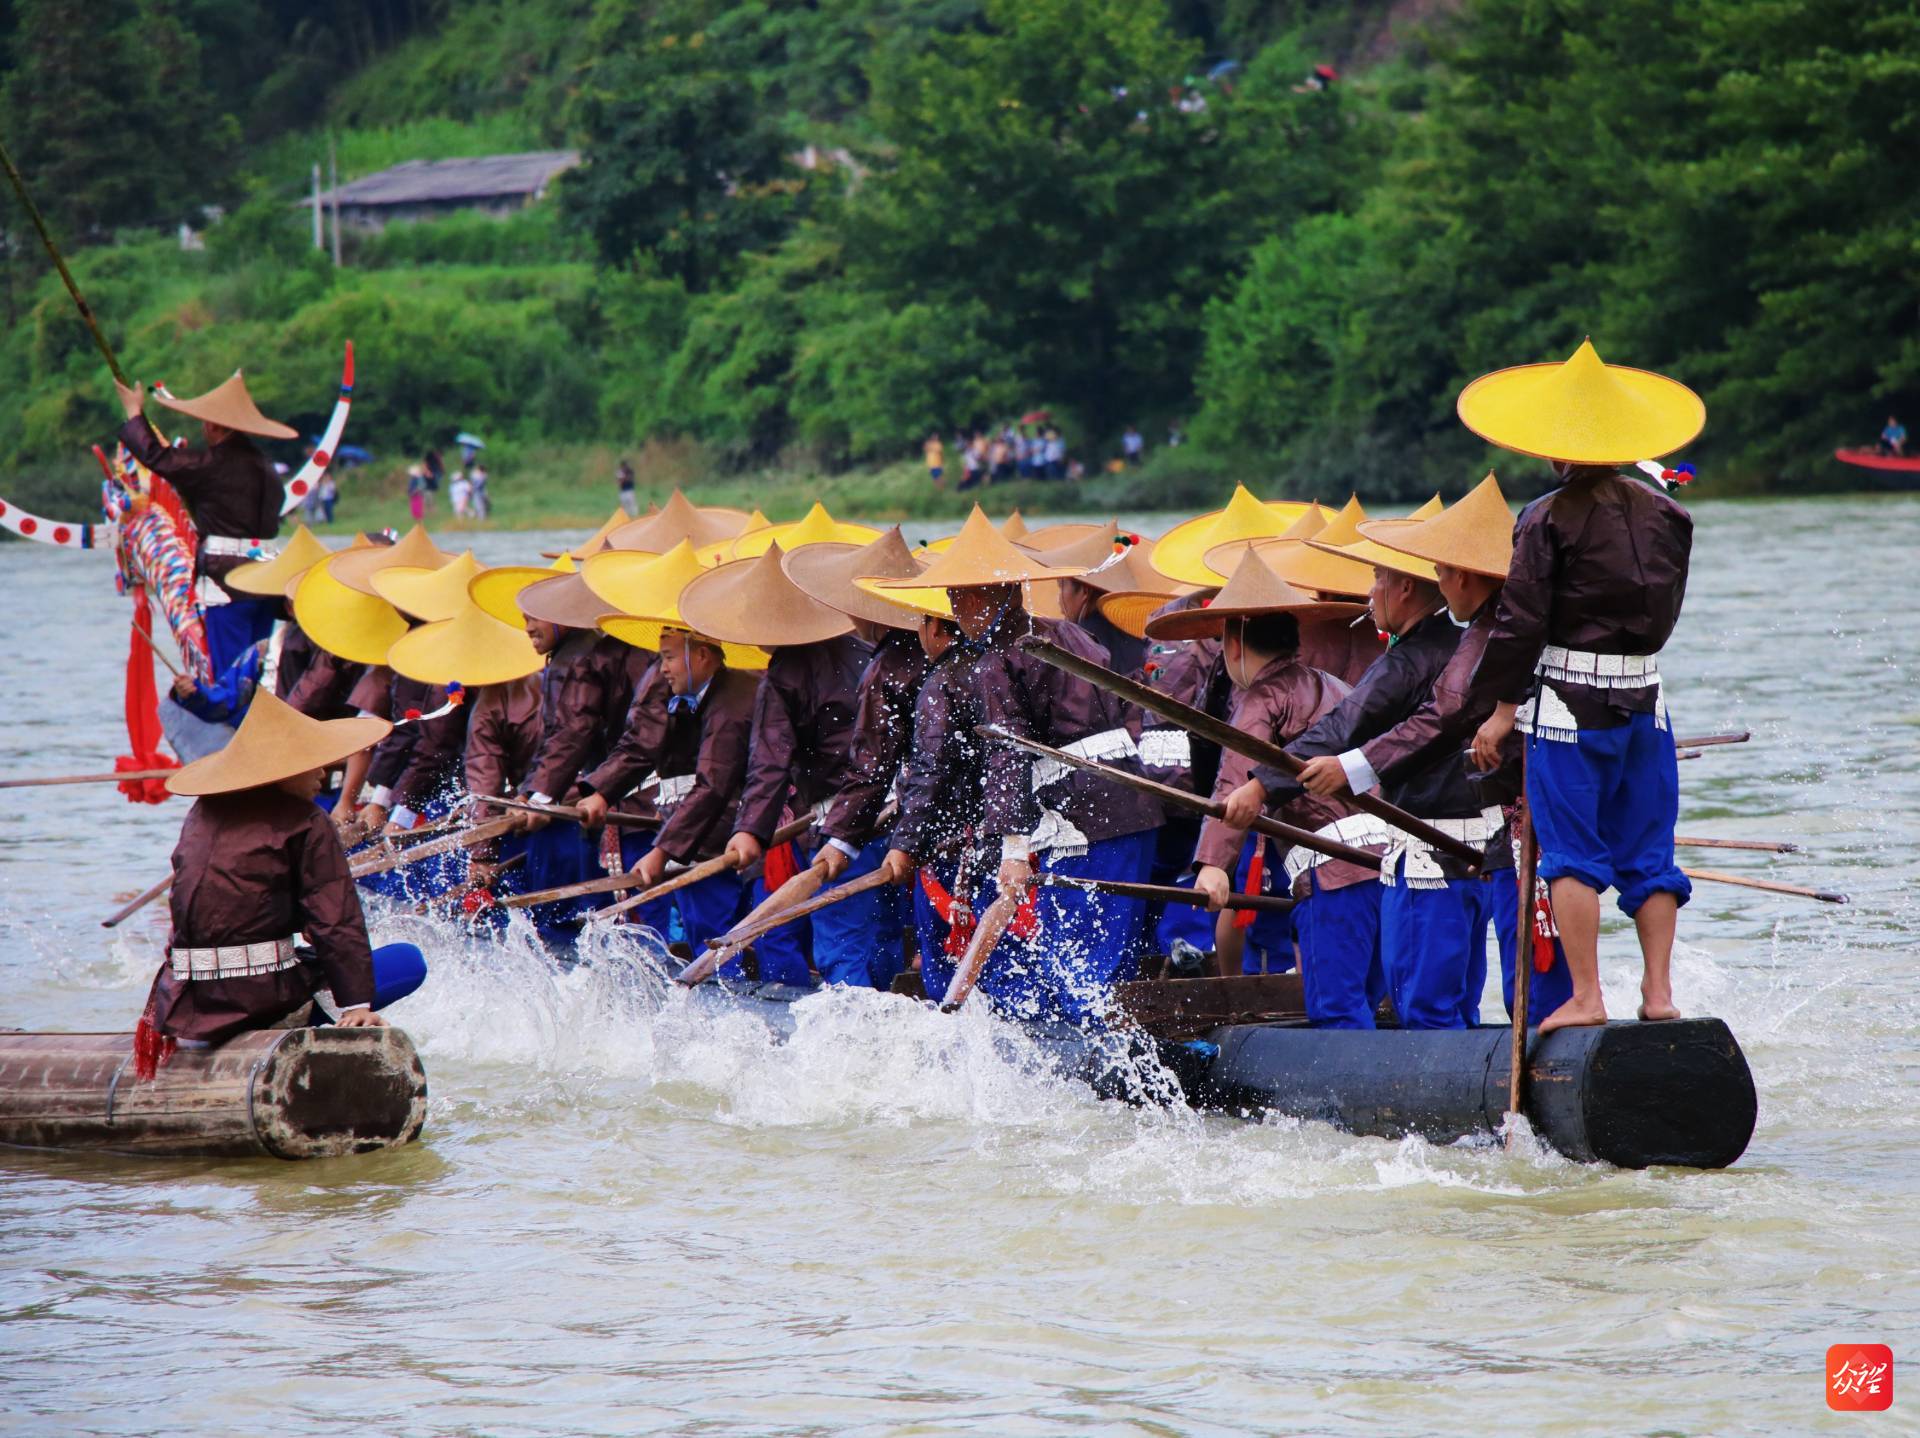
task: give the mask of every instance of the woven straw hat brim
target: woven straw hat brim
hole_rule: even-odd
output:
[[[331,571],[347,554],[332,555],[308,569],[293,588],[292,600],[296,622],[316,645],[334,656],[359,664],[383,664],[391,645],[408,630],[407,620],[384,599],[345,586],[333,577]]]
[[[1512,552],[1512,517],[1502,501],[1498,516],[1488,516],[1491,522],[1476,526],[1460,523],[1446,525],[1444,515],[1423,521],[1368,521],[1360,525],[1361,536],[1391,549],[1435,565],[1441,564],[1504,581],[1509,572]]]
[[[590,589],[580,573],[552,576],[527,586],[519,591],[515,602],[525,617],[573,629],[591,630],[597,628],[602,617],[617,611]]]
[[[1376,568],[1381,568],[1436,583],[1437,575],[1432,562],[1391,548],[1379,539],[1364,536],[1353,542],[1328,551],[1340,557]],[[1366,521],[1376,534],[1389,537],[1403,533],[1424,521],[1409,519]],[[1306,544],[1317,549],[1322,548],[1318,541],[1310,540]]]
[[[518,595],[530,585],[563,576],[567,572],[544,566],[514,565],[485,569],[471,577],[467,587],[468,596],[481,610],[502,623],[525,629],[525,616],[518,603]]]
[[[318,722],[291,708],[264,687],[257,690],[237,731],[223,749],[179,768],[167,777],[166,788],[173,794],[197,797],[253,789],[338,763],[382,740],[394,727],[386,720],[369,716]]]
[[[1256,544],[1254,548],[1279,577],[1296,588],[1321,594],[1366,595],[1373,585],[1371,566],[1299,540],[1276,540]]]
[[[416,525],[395,544],[343,551],[334,557],[332,572],[336,582],[370,597],[378,597],[371,583],[372,574],[387,568],[414,568],[437,569],[452,561],[454,556],[433,544],[423,527]]]
[[[179,413],[254,436],[286,440],[298,438],[297,430],[260,413],[245,385],[242,372],[237,371],[226,382],[202,395],[185,399],[154,395],[156,402]]]
[[[1103,595],[1095,602],[1099,613],[1119,630],[1137,639],[1146,639],[1146,625],[1154,613],[1179,594],[1156,591],[1120,591]]]
[[[1009,537],[1022,548],[1038,553],[1054,550],[1083,541],[1107,531],[1112,522],[1063,522],[1035,527],[1022,535]]]
[[[662,631],[669,630],[692,633],[683,622],[676,619],[670,622],[633,615],[613,614],[601,619],[599,627],[602,631],[634,647],[655,653],[659,651]],[[728,667],[741,670],[754,671],[764,670],[770,662],[771,655],[764,649],[717,640],[712,636],[694,634],[696,638],[719,644]]]
[[[1192,605],[1150,619],[1145,626],[1145,637],[1158,640],[1185,640],[1220,635],[1229,620],[1286,614],[1302,619],[1352,619],[1364,606],[1341,602],[1325,601],[1298,590],[1278,578],[1258,554],[1250,552],[1241,557],[1234,575],[1207,607]]]
[[[1153,567],[1170,580],[1207,587],[1222,584],[1225,577],[1205,563],[1208,550],[1250,539],[1279,537],[1312,508],[1308,503],[1285,501],[1259,501],[1241,487],[1227,506],[1176,525],[1159,538],[1151,556]]]
[[[784,553],[776,544],[755,557],[734,560],[700,575],[686,586],[679,599],[679,612],[690,630],[722,641],[768,649],[822,642],[852,633],[852,622],[845,614],[812,598],[785,574],[780,564]]]
[[[1589,341],[1585,341],[1567,362],[1516,366],[1484,375],[1468,385],[1457,398],[1457,414],[1467,429],[1496,446],[1537,458],[1579,464],[1628,464],[1669,454],[1691,442],[1704,428],[1707,413],[1701,397],[1680,382],[1648,371],[1603,364]]]
[[[387,663],[396,673],[421,682],[440,685],[458,683],[470,687],[509,682],[541,671],[545,663],[523,628],[504,623],[469,601],[457,615],[416,628],[397,640],[389,651]]]
[[[911,610],[916,616],[927,616],[951,620],[953,613],[950,597],[946,588],[882,588],[889,580],[865,576],[854,579],[856,587],[871,594],[882,601]]]
[[[369,577],[369,582],[375,593],[405,614],[422,621],[435,622],[452,619],[469,605],[469,587],[472,580],[485,571],[469,550],[448,564],[437,569],[398,567],[379,570]]]
[[[780,562],[789,579],[813,599],[855,619],[899,629],[915,630],[919,614],[854,583],[862,574],[896,578],[917,575],[922,567],[909,553],[897,527],[867,545],[821,543],[788,552]]]
[[[257,596],[276,596],[284,594],[289,583],[313,565],[328,557],[332,552],[315,537],[306,525],[300,524],[277,557],[240,566],[229,572],[225,581],[229,588]]]

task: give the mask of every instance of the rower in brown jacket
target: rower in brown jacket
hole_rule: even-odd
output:
[[[173,856],[174,882],[169,897],[173,931],[136,1034],[137,1072],[150,1078],[176,1045],[211,1046],[247,1030],[308,1021],[317,992],[328,990],[342,1026],[380,1026],[375,1009],[417,987],[425,972],[419,951],[408,944],[372,951],[359,897],[336,833],[324,812],[313,803],[326,769],[384,736],[385,720],[310,721],[262,689],[225,749],[179,769],[166,780],[169,791],[195,797]]]

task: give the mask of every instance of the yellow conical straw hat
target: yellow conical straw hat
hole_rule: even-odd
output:
[[[299,433],[291,427],[267,417],[259,411],[246,387],[241,371],[236,370],[232,377],[216,388],[196,397],[181,399],[158,394],[154,396],[157,402],[177,412],[251,435],[279,439],[296,439]]]
[[[377,596],[341,584],[331,572],[340,561],[361,550],[332,555],[307,569],[293,591],[294,615],[301,628],[316,645],[337,657],[361,664],[383,664],[390,646],[409,628],[406,620],[392,605]]]
[[[484,569],[469,550],[439,569],[400,567],[377,570],[368,580],[376,594],[412,618],[430,622],[446,621],[459,614],[469,603],[469,585]]]
[[[1359,527],[1363,536],[1396,551],[1433,564],[1441,564],[1504,580],[1511,562],[1514,518],[1493,474],[1489,473],[1484,480],[1459,501],[1429,518],[1398,521],[1367,521]]]
[[[1173,592],[1158,590],[1120,590],[1101,595],[1095,604],[1101,615],[1116,628],[1137,639],[1146,639],[1146,626],[1153,614],[1172,600],[1208,591],[1192,586],[1181,586]]]
[[[1518,366],[1487,374],[1469,384],[1459,395],[1456,412],[1468,429],[1496,446],[1539,458],[1581,464],[1627,464],[1668,454],[1697,438],[1707,420],[1703,401],[1691,389],[1669,378],[1643,370],[1604,364],[1588,338],[1566,362]]]
[[[816,501],[801,520],[744,532],[734,541],[731,557],[737,559],[756,557],[777,543],[785,554],[816,543],[850,543],[865,545],[880,537],[881,531],[867,526],[835,520],[822,504]]]
[[[1237,567],[1240,556],[1250,547],[1263,547],[1299,541],[1318,536],[1335,516],[1316,502],[1310,504],[1305,513],[1278,537],[1251,541],[1239,540],[1216,546],[1204,553],[1203,563],[1223,582]],[[1348,501],[1350,505],[1357,504],[1357,499]]]
[[[1158,640],[1188,640],[1221,635],[1228,620],[1276,614],[1292,614],[1301,619],[1348,620],[1365,611],[1364,605],[1322,600],[1289,585],[1277,577],[1257,551],[1244,551],[1231,579],[1208,606],[1185,608],[1150,620],[1144,627],[1145,637]]]
[[[1437,578],[1432,564],[1386,547],[1377,540],[1359,532],[1361,524],[1406,526],[1416,524],[1439,514],[1444,506],[1436,494],[1404,519],[1386,521],[1361,519],[1354,526],[1354,538],[1336,543],[1327,537],[1335,532],[1333,526],[1304,543],[1309,549],[1368,568],[1367,584],[1365,589],[1337,590],[1328,592],[1365,593],[1372,587],[1371,568],[1378,567],[1432,581]]]
[[[895,578],[919,575],[922,565],[911,554],[897,525],[866,546],[846,544],[817,544],[786,554],[781,562],[786,575],[810,597],[853,618],[897,628],[915,629],[919,613],[871,590],[862,590],[856,582],[862,575]]]
[[[443,685],[456,682],[470,687],[507,682],[538,672],[546,663],[523,628],[503,623],[468,600],[453,617],[418,627],[397,640],[389,651],[387,663],[398,674],[425,683]]]
[[[1234,542],[1280,536],[1309,510],[1308,504],[1284,501],[1262,502],[1243,486],[1236,485],[1232,498],[1223,509],[1203,514],[1175,526],[1160,538],[1153,555],[1154,566],[1167,577],[1181,583],[1209,586],[1221,583],[1223,577],[1205,564],[1207,552]]]
[[[551,566],[512,565],[483,569],[470,579],[467,588],[468,597],[491,617],[511,626],[525,628],[525,616],[517,601],[519,593],[532,584],[564,574],[577,572],[577,565],[568,553],[560,553]]]
[[[697,547],[737,537],[749,523],[748,514],[734,509],[700,508],[693,505],[677,488],[657,515],[630,521],[614,529],[608,537],[607,548],[655,554],[666,553],[682,540],[689,540]]]
[[[174,771],[165,780],[167,791],[181,796],[202,796],[235,792],[267,785],[337,763],[381,741],[394,727],[385,718],[361,717],[325,721],[313,720],[275,697],[267,686],[257,688],[237,731],[224,748]]]
[[[582,559],[607,547],[609,538],[613,531],[627,524],[638,522],[618,507],[585,541],[562,551],[543,551],[542,557],[551,560],[557,560],[563,557]]]
[[[1020,550],[994,527],[977,505],[953,545],[933,559],[926,572],[917,578],[889,578],[876,581],[879,592],[913,588],[953,588],[976,587],[1072,577],[1085,571],[1085,566],[1047,566]]]
[[[1001,534],[1011,541],[1020,542],[1031,532],[1017,508],[998,527]],[[922,545],[918,552],[925,556],[930,556],[943,553],[957,541],[960,536],[956,533],[937,538]]]
[[[747,524],[737,535],[696,547],[696,554],[703,566],[711,567],[737,557],[736,545],[756,534],[771,528],[773,524],[757,506],[751,511]]]
[[[605,632],[635,647],[657,651],[662,629],[691,630],[677,606],[682,593],[691,582],[709,569],[700,563],[691,541],[683,540],[664,554],[656,555],[612,549],[587,559],[580,574],[585,584],[612,611],[598,626]],[[729,667],[762,670],[771,658],[763,649],[721,642]]]
[[[1305,541],[1309,538],[1334,547],[1359,540],[1358,524],[1368,518],[1356,496],[1351,496],[1346,505],[1313,534],[1258,541],[1254,546],[1277,576],[1297,588],[1323,594],[1367,594],[1372,585],[1371,567],[1323,549],[1310,547]]]
[[[300,524],[277,557],[241,566],[229,572],[225,581],[228,587],[250,594],[264,596],[284,594],[289,583],[308,568],[328,557],[332,552],[316,538],[305,524]]]
[[[346,551],[335,557],[333,576],[337,582],[370,597],[378,597],[370,582],[372,574],[386,568],[415,568],[438,569],[452,560],[453,556],[435,546],[422,526],[416,524],[394,545]]]
[[[783,549],[776,543],[755,557],[734,560],[696,576],[683,589],[677,601],[681,615],[690,630],[720,641],[767,648],[815,643],[851,634],[852,622],[845,614],[812,598],[782,570]]]

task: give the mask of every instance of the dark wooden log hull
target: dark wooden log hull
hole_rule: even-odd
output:
[[[399,1028],[323,1028],[272,1029],[242,1035],[214,1050],[179,1049],[151,1082],[134,1079],[131,1034],[0,1033],[0,1143],[25,1147],[92,1150],[156,1156],[322,1158],[365,1152],[412,1142],[424,1124],[427,1092],[424,1071],[412,1043]]]
[[[1122,1029],[1096,1040],[1071,1029],[1033,1030],[1058,1070],[1091,1083],[1100,1095],[1138,1102],[1163,1101],[1163,1093],[1143,1091],[1137,1067],[1115,1059],[1150,1050],[1176,1077],[1183,1095],[1194,1107],[1254,1118],[1269,1112],[1322,1121],[1355,1134],[1392,1138],[1416,1134],[1439,1144],[1500,1133],[1508,1095],[1511,1031],[1505,1025],[1446,1031],[1310,1029],[1299,1019],[1206,1023],[1222,1009],[1270,1009],[1286,1003],[1291,976],[1266,980],[1182,981],[1124,986],[1127,1008],[1161,1035]],[[1744,1153],[1758,1118],[1755,1088],[1744,1054],[1724,1021],[1700,1017],[1664,1023],[1618,1023],[1529,1035],[1528,1118],[1536,1135],[1569,1159],[1625,1167],[1728,1167]],[[751,1007],[783,1035],[792,1027],[786,1009],[807,991],[770,985],[707,986],[693,992],[696,1003]]]

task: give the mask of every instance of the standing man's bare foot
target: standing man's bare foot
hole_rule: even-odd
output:
[[[1598,994],[1587,1001],[1577,994],[1540,1021],[1538,1032],[1543,1035],[1556,1029],[1568,1027],[1605,1025],[1607,1019],[1604,1003]]]
[[[1641,1004],[1638,1009],[1638,1018],[1642,1021],[1669,1021],[1681,1018],[1682,1014],[1673,1001],[1670,988],[1657,991],[1643,987]]]

